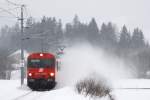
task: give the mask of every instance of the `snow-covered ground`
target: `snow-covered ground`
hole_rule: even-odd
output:
[[[25,85],[21,87],[20,85],[20,81],[18,80],[0,80],[0,99],[3,100],[89,100],[89,98],[82,95],[80,95],[76,92],[74,87],[72,86],[68,86],[60,88],[56,87],[56,88],[50,91],[32,91]],[[150,80],[142,79],[130,79],[126,80],[122,80],[114,81],[114,85],[116,89],[113,89],[112,93],[115,98],[115,100],[150,100],[150,89],[141,89],[144,88],[150,88]],[[105,98],[98,99],[101,100],[109,100],[108,97],[103,97]],[[138,89],[119,89],[121,88],[140,88]]]
[[[78,94],[75,90],[74,86],[78,81],[90,76],[91,78],[91,76],[97,79],[104,78],[104,83],[106,79],[106,84],[108,83],[112,88],[112,93],[111,93],[115,99],[116,100],[150,100],[150,84],[150,80],[146,79],[131,79],[131,78],[135,77],[136,73],[136,69],[135,71],[133,64],[126,64],[124,61],[119,58],[113,56],[106,53],[100,49],[96,49],[89,45],[84,44],[84,46],[77,46],[66,49],[66,53],[65,54],[61,60],[62,60],[60,71],[57,72],[56,76],[56,80],[58,84],[55,89],[54,89],[50,91],[32,91],[25,85],[21,87],[19,79],[20,75],[19,71],[12,72],[11,79],[18,79],[19,80],[0,80],[0,100],[91,100],[93,99]],[[109,100],[108,96],[102,98],[97,100]]]
[[[114,90],[113,92],[116,99],[117,100],[150,100],[150,80],[148,79],[129,79],[125,80],[120,80],[112,82],[115,84],[113,85],[115,89]]]
[[[56,89],[54,89],[50,91],[32,91],[25,85],[21,87],[20,85],[20,81],[18,80],[0,80],[0,99],[3,100],[50,100],[48,99],[53,100],[87,100],[89,99],[84,97],[84,96],[77,94],[77,91],[76,93],[74,87],[67,87]]]

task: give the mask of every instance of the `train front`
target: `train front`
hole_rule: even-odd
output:
[[[29,54],[27,61],[28,59],[27,64],[27,85],[32,89],[53,89],[51,88],[55,87],[56,82],[55,81],[55,56],[53,54],[47,53],[34,53],[30,55]]]

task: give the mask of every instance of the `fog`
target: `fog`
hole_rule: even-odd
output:
[[[118,58],[107,53],[101,49],[90,45],[91,44],[80,43],[82,44],[77,44],[71,47],[66,49],[63,57],[62,60],[61,70],[56,74],[58,74],[57,79],[58,84],[60,87],[63,86],[73,85],[80,80],[81,80],[88,77],[102,77],[110,83],[111,83],[111,81],[118,79],[130,78],[134,77],[135,73],[133,69],[130,69],[130,66],[124,63],[124,61]]]

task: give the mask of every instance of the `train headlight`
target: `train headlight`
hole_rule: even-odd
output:
[[[55,74],[54,73],[50,73],[50,75],[52,78]]]
[[[43,56],[42,52],[40,55],[41,56]]]
[[[32,76],[32,73],[27,74],[30,76]]]

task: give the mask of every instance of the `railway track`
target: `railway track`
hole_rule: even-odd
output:
[[[11,100],[35,100],[41,97],[50,91],[30,91],[26,93],[17,97]]]
[[[20,100],[20,99],[25,97],[31,94],[33,91],[29,91],[31,92],[28,92],[15,98],[12,100]]]
[[[112,88],[115,89],[121,89],[132,90],[136,89],[137,90],[150,90],[150,88]]]
[[[39,98],[44,96],[48,94],[47,93],[51,92],[49,91],[44,91],[40,90],[42,91],[30,91],[21,95],[16,97],[17,98],[15,98],[11,100],[38,100]],[[150,88],[111,88],[114,90],[150,90]],[[54,90],[55,90],[55,89],[54,88]]]

